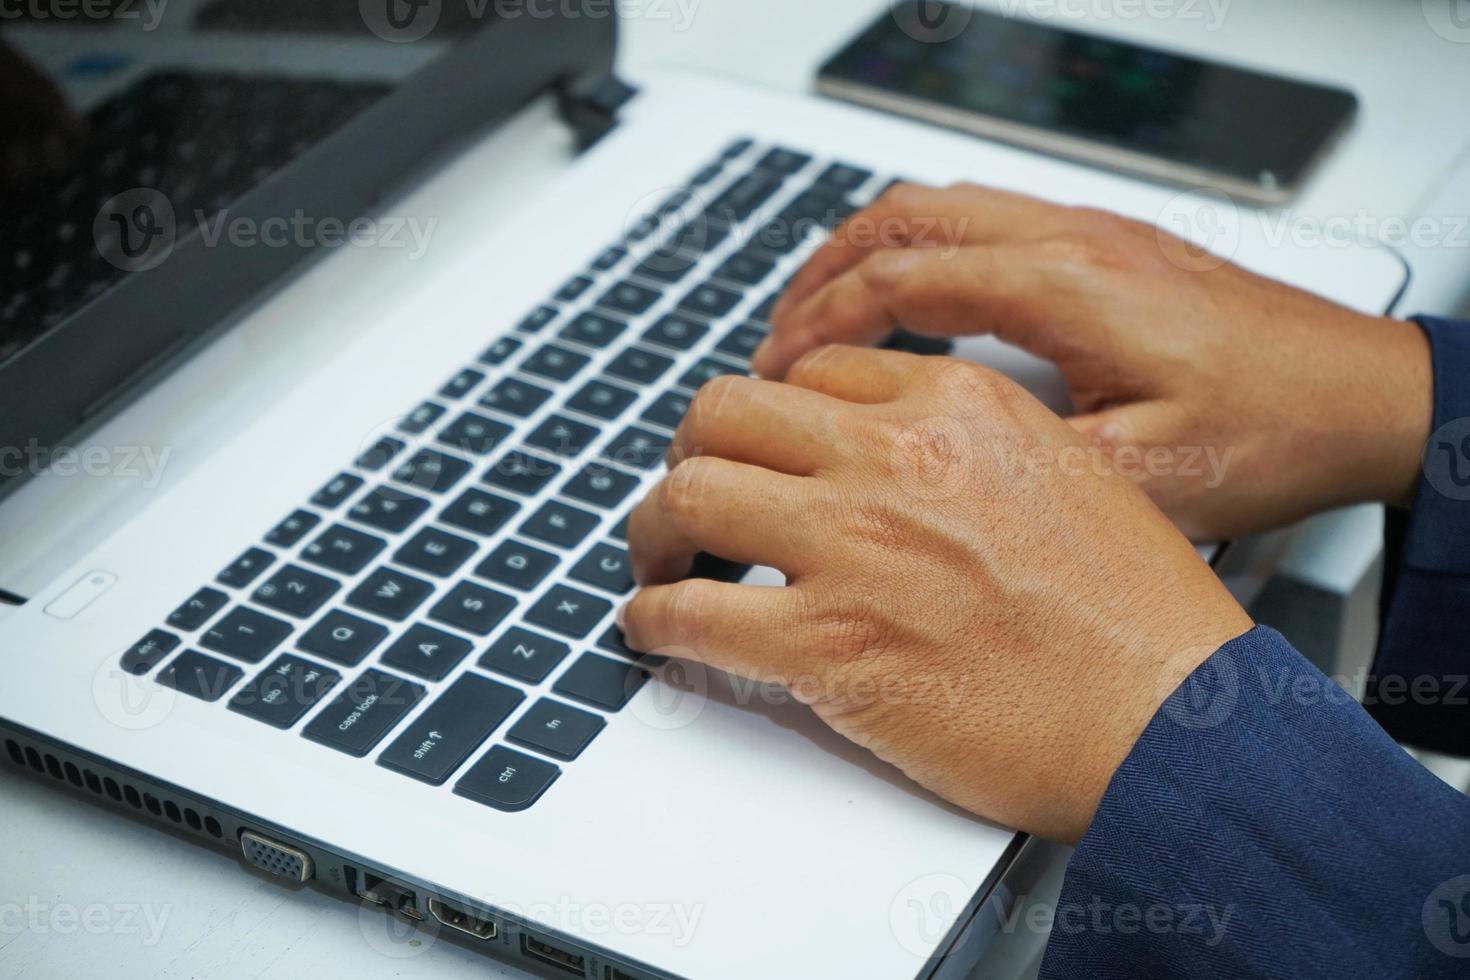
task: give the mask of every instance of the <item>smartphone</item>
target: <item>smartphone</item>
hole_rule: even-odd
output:
[[[1355,115],[1359,101],[1351,92],[1052,27],[1042,23],[932,0],[906,0],[895,4],[864,33],[822,67],[817,86],[824,94],[1111,170],[1194,188],[1210,187],[1261,205],[1288,202]]]

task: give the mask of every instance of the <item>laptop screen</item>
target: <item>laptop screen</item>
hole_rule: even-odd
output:
[[[0,0],[0,366],[129,275],[153,266],[175,243],[209,229],[233,201],[279,172],[472,31],[494,6],[424,0]]]

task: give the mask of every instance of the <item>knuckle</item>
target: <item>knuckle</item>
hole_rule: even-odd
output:
[[[944,358],[935,360],[930,366],[929,383],[933,390],[947,397],[970,401],[975,400],[990,401],[1000,396],[1009,388],[1011,383],[1000,373],[975,363],[954,358]]]
[[[691,455],[697,455],[700,449],[699,445],[702,434],[711,432],[720,424],[731,401],[749,380],[732,376],[724,376],[712,380],[701,387],[692,400],[684,422],[686,435],[694,441],[688,448]]]
[[[717,461],[707,457],[695,457],[679,462],[670,472],[661,485],[660,494],[662,507],[668,518],[678,526],[684,526],[702,512],[702,505],[713,469],[718,465]]]
[[[821,344],[809,350],[796,360],[788,372],[787,379],[790,383],[801,385],[822,375],[834,357],[838,356],[840,345],[830,344]]]
[[[845,606],[831,609],[817,616],[811,624],[811,642],[813,653],[830,664],[849,664],[870,657],[883,647],[887,632],[873,615],[863,610]]]
[[[887,211],[901,213],[905,213],[919,206],[925,195],[925,191],[920,185],[905,182],[894,185],[886,190],[881,196],[878,203]]]
[[[687,639],[698,637],[702,628],[709,599],[707,584],[692,580],[669,587],[664,608],[666,627],[671,635]]]
[[[1042,249],[1047,263],[1073,276],[1090,277],[1103,270],[1125,266],[1125,250],[1111,240],[1094,235],[1073,233],[1049,240],[1043,244]]]

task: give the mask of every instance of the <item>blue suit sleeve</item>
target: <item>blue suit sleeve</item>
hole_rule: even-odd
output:
[[[1461,978],[1470,977],[1470,801],[1431,775],[1397,746],[1354,700],[1271,630],[1259,627],[1216,652],[1165,702],[1111,782],[1092,826],[1070,862],[1041,975],[1044,980],[1147,980],[1153,978]]]
[[[1470,587],[1470,324],[1430,318],[1419,318],[1433,349],[1435,388],[1434,432],[1426,448],[1424,474],[1411,511],[1389,513],[1380,648],[1363,702],[1374,718],[1400,742],[1461,756],[1470,756]]]

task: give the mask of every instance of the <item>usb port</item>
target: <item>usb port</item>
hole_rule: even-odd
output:
[[[522,951],[528,957],[553,966],[572,975],[585,976],[585,958],[581,956],[560,949],[550,944],[523,934],[521,941]]]

